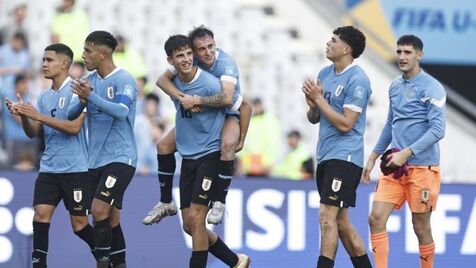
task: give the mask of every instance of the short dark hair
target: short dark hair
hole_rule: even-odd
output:
[[[192,31],[189,32],[188,36],[192,43],[196,38],[199,38],[207,36],[211,37],[213,40],[214,36],[214,35],[212,31],[204,26],[205,25],[201,25],[193,28]]]
[[[87,37],[85,41],[87,43],[91,43],[95,44],[104,45],[108,47],[114,51],[116,48],[118,43],[115,37],[110,33],[106,31],[92,31]]]
[[[414,35],[402,35],[397,41],[397,45],[410,45],[412,46],[417,50],[423,51],[423,44],[422,40],[418,37]]]
[[[291,130],[287,135],[288,139],[290,137],[297,137],[299,140],[301,137],[301,135],[299,131],[297,130]]]
[[[15,76],[14,83],[15,86],[21,82],[29,80],[28,79],[28,77],[24,74],[20,74],[22,73],[18,74]]]
[[[349,45],[352,49],[352,56],[354,59],[357,58],[364,52],[366,44],[366,38],[364,34],[358,29],[352,26],[346,26],[342,27],[337,27],[332,33],[339,36],[339,38]]]
[[[164,45],[164,48],[166,52],[167,56],[171,57],[174,51],[187,47],[191,47],[190,39],[187,36],[183,35],[171,35],[166,41]]]
[[[73,61],[73,57],[74,55],[72,50],[66,45],[62,43],[55,43],[57,44],[52,44],[46,47],[45,50],[46,51],[54,51],[58,54],[62,54],[67,56],[71,62]]]
[[[160,103],[160,99],[158,95],[154,93],[150,93],[146,95],[145,98],[146,102],[147,100],[151,100],[157,103],[158,104]]]

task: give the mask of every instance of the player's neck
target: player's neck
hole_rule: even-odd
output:
[[[419,66],[414,66],[416,67],[412,69],[407,72],[405,72],[403,73],[403,77],[407,80],[408,80],[414,77],[420,73],[421,69]]]
[[[116,69],[116,68],[115,64],[111,61],[106,61],[102,63],[102,65],[98,68],[97,69],[97,73],[98,73],[100,77],[104,79],[106,77]]]
[[[52,88],[54,91],[58,91],[68,76],[68,73],[62,73],[56,77],[52,79]]]
[[[178,76],[181,81],[185,83],[190,83],[188,82],[192,81],[196,74],[198,70],[198,68],[194,66],[193,67],[192,71],[191,71],[187,73],[179,73]]]
[[[337,74],[341,73],[344,70],[353,63],[353,58],[345,57],[343,57],[335,61],[334,62],[334,72]]]

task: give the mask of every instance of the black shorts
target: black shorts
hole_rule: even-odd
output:
[[[50,173],[40,172],[35,182],[33,205],[34,206],[41,204],[52,205],[56,207],[61,200],[62,199],[67,210],[69,211],[70,215],[77,216],[87,216],[90,209],[90,197],[93,193],[89,186],[88,172],[66,173]]]
[[[340,160],[332,159],[321,162],[317,165],[316,180],[318,191],[320,195],[320,203],[346,208],[349,207],[355,207],[356,197],[356,190],[360,182],[362,172],[362,168],[350,162]]]
[[[122,208],[123,197],[126,189],[134,176],[135,171],[134,167],[123,163],[116,162],[94,169],[89,169],[89,173],[91,180],[91,184],[95,186],[95,192],[94,197],[120,209]]]
[[[215,193],[215,186],[214,182],[218,176],[218,166],[221,154],[218,152],[213,152],[195,160],[182,159],[182,163],[180,179],[180,197],[181,209],[188,208],[192,202],[193,203],[209,206],[212,199]]]

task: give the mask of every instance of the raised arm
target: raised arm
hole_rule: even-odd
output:
[[[179,100],[181,100],[181,99],[183,95],[177,88],[172,81],[173,78],[175,74],[170,70],[168,68],[167,70],[160,74],[156,84],[160,89],[172,98]]]
[[[68,107],[67,112],[67,116],[68,120],[74,120],[78,118],[81,114],[86,106],[85,103],[81,102],[78,96],[75,94],[73,96],[69,106]]]

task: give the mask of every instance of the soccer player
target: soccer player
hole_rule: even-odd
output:
[[[52,86],[41,93],[36,108],[29,103],[23,103],[19,95],[17,104],[7,99],[7,106],[12,113],[20,115],[23,129],[27,136],[31,138],[38,136],[42,128],[44,132],[45,150],[41,159],[39,173],[35,183],[34,194],[33,242],[32,263],[34,268],[47,267],[48,241],[49,231],[51,219],[57,205],[62,199],[66,208],[69,212],[72,226],[75,234],[87,243],[94,253],[94,234],[93,227],[89,225],[87,216],[90,205],[90,193],[88,176],[86,132],[83,123],[86,117],[86,113],[81,113],[77,119],[70,121],[66,119],[66,112],[72,98],[71,79],[68,75],[69,68],[72,62],[73,54],[70,48],[63,44],[58,43],[45,47],[42,67],[45,78],[52,80]]]
[[[75,98],[68,110],[68,118],[71,120],[77,117],[86,106],[87,111],[89,146],[89,175],[98,183],[92,203],[92,212],[94,223],[97,267],[107,267],[111,261],[114,267],[125,267],[125,242],[120,223],[120,211],[124,194],[134,174],[137,161],[137,151],[133,129],[135,119],[137,88],[134,78],[124,70],[116,67],[112,59],[112,54],[118,42],[109,32],[101,31],[94,31],[86,37],[82,58],[87,69],[93,72],[86,78],[72,84],[73,91],[80,98]]]
[[[391,174],[387,176],[381,175],[376,188],[371,213],[369,220],[372,246],[375,262],[377,268],[384,268],[388,267],[389,242],[386,226],[389,217],[394,209],[400,209],[406,200],[412,213],[412,221],[415,233],[419,241],[420,265],[423,268],[433,267],[435,250],[430,221],[431,213],[435,209],[440,189],[439,147],[438,142],[444,137],[445,129],[445,110],[446,94],[442,85],[435,79],[421,69],[419,63],[423,56],[423,42],[416,35],[402,35],[397,42],[397,58],[398,66],[402,74],[393,81],[389,89],[389,99],[390,103],[386,124],[383,129],[379,139],[368,160],[363,173],[363,181],[369,183],[369,175],[377,158],[390,146],[401,150],[389,155],[389,160],[386,166],[391,168],[400,167],[408,163],[408,173],[397,179]]]
[[[234,168],[235,152],[242,149],[250,121],[252,109],[250,102],[243,98],[240,94],[239,72],[235,62],[232,57],[222,50],[216,48],[213,32],[203,26],[192,29],[188,36],[192,42],[194,54],[197,60],[195,62],[198,66],[220,79],[222,91],[210,96],[197,96],[185,94],[179,91],[172,82],[176,72],[173,68],[160,75],[157,84],[163,91],[173,98],[180,101],[186,110],[197,111],[197,107],[227,107],[225,123],[222,132],[221,156],[219,164],[219,179],[217,183],[217,194],[216,199],[212,200],[212,208],[206,222],[213,224],[219,224],[222,220],[227,192],[231,181]],[[160,183],[161,195],[160,200],[143,220],[144,224],[158,223],[163,217],[176,214],[177,209],[172,199],[172,192],[173,176],[175,169],[175,159],[174,154],[176,150],[175,141],[176,132],[173,128],[164,138],[157,143],[157,147],[159,167],[158,175]]]
[[[177,111],[176,116],[176,130],[177,149],[183,158],[180,181],[180,199],[184,231],[192,236],[193,244],[192,254],[189,267],[194,268],[206,267],[208,251],[231,267],[249,267],[250,260],[248,256],[242,254],[238,255],[232,252],[215,233],[206,229],[205,219],[213,196],[216,192],[215,186],[218,179],[218,165],[220,157],[220,135],[225,119],[225,110],[222,108],[204,107],[201,113],[193,113],[183,108],[179,100],[173,99]],[[221,91],[220,84],[217,78],[193,65],[193,54],[189,39],[181,34],[169,37],[164,46],[168,61],[178,72],[173,82],[180,91],[190,95],[210,96]]]
[[[308,78],[304,83],[302,88],[309,108],[307,115],[309,121],[314,124],[320,122],[319,135],[317,147],[317,167],[316,176],[317,186],[320,197],[319,219],[321,232],[321,249],[317,267],[322,268],[334,267],[334,263],[339,237],[350,256],[354,267],[371,267],[370,263],[363,241],[350,221],[348,207],[354,207],[356,199],[356,190],[361,178],[363,162],[363,138],[366,120],[366,110],[371,93],[371,89],[369,80],[363,69],[353,63],[364,51],[366,38],[361,31],[351,26],[335,28],[331,40],[327,42],[326,56],[333,64],[322,69],[319,73],[316,81]]]

